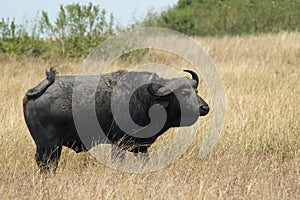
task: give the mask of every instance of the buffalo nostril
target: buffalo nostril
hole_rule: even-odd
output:
[[[209,111],[210,109],[208,105],[202,105],[204,106],[200,106],[200,116],[202,116],[206,115]]]

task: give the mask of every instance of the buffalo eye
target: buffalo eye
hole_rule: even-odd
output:
[[[184,90],[180,92],[181,95],[185,97],[187,97],[191,95],[191,92],[186,90]]]

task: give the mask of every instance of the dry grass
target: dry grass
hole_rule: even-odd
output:
[[[80,63],[70,63],[64,60],[48,60],[25,58],[21,59],[0,55],[0,89],[1,93],[0,112],[0,189],[1,199],[159,199],[300,199],[300,98],[300,33],[282,33],[275,35],[268,35],[241,37],[207,38],[196,38],[215,60],[225,85],[228,104],[226,123],[217,145],[212,153],[203,160],[198,159],[198,153],[206,125],[201,126],[198,136],[186,154],[174,163],[160,171],[142,174],[123,173],[109,168],[97,162],[86,153],[76,154],[67,149],[63,150],[61,161],[57,173],[42,177],[39,174],[34,160],[35,146],[26,127],[22,112],[22,99],[25,91],[44,78],[44,70],[52,64],[59,65],[58,69],[63,75],[75,73]],[[164,141],[164,137],[157,142],[161,145]],[[177,64],[171,58],[170,63]],[[203,123],[210,120],[204,119]]]

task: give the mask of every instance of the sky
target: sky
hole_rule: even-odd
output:
[[[89,1],[95,5],[99,5],[103,9],[113,14],[117,25],[123,26],[124,27],[132,23],[136,20],[142,19],[146,14],[149,9],[151,9],[157,12],[160,12],[176,4],[178,0],[104,0],[100,1],[94,0],[82,0],[80,1],[72,0],[21,0],[0,0],[0,18],[8,18],[13,19],[14,17],[17,24],[25,22],[25,20],[30,21],[34,20],[38,13],[43,10],[47,12],[51,20],[55,19],[59,10],[59,7],[61,4],[66,5],[74,3],[79,3],[83,5],[87,5]]]

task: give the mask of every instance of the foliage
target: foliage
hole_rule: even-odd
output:
[[[77,3],[64,6],[61,4],[59,12],[54,22],[50,20],[48,13],[42,11],[36,23],[30,31],[26,30],[23,25],[16,25],[14,18],[11,22],[10,19],[0,21],[0,52],[14,53],[18,55],[23,54],[28,55],[39,56],[45,53],[65,56],[73,58],[79,58],[87,55],[90,51],[108,36],[113,34],[114,19],[111,14],[109,20],[106,11],[91,3],[87,5],[81,5]]]
[[[169,28],[190,35],[197,35],[201,36],[212,35],[223,35],[228,34],[233,35],[250,34],[285,31],[299,31],[300,27],[300,0],[242,0],[244,1],[236,0],[179,0],[177,5],[160,14],[153,15],[153,13],[146,18],[147,19],[140,24],[144,26],[156,26]]]
[[[157,13],[152,10],[148,12],[145,20],[141,22],[137,22],[132,26],[161,27],[169,28],[190,35],[206,36],[235,35],[253,34],[286,31],[300,31],[300,0],[245,0],[241,1],[237,0],[179,0],[176,5],[161,13]],[[84,5],[77,4],[61,5],[55,20],[51,20],[47,12],[42,11],[37,17],[33,25],[23,24],[16,24],[14,19],[0,19],[0,53],[6,53],[20,55],[43,56],[47,58],[50,55],[61,56],[71,58],[83,58],[98,44],[116,31],[123,31],[114,28],[114,18],[98,6],[91,3]],[[122,58],[125,59],[146,55],[147,50],[124,55]]]

